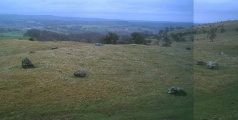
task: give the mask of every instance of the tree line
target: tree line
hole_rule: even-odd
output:
[[[24,36],[29,37],[32,39],[30,40],[45,41],[70,41],[87,42],[98,42],[99,40],[99,39],[103,38],[103,35],[99,33],[95,32],[90,32],[78,33],[68,34],[60,33],[46,30],[32,29],[28,29],[24,34]]]
[[[175,28],[171,27],[165,27],[165,28],[158,31],[158,33],[152,33],[147,31],[143,32],[134,32],[127,34],[119,34],[115,32],[102,33],[96,32],[88,32],[72,33],[68,34],[50,31],[46,30],[32,29],[27,30],[24,35],[31,38],[30,40],[47,41],[74,41],[83,42],[94,43],[113,44],[143,44],[147,45],[151,43],[152,41],[150,40],[155,40],[156,43],[165,47],[170,47],[173,41],[174,42],[180,42],[193,41],[193,37],[195,34],[199,34],[198,30],[196,29],[191,29],[186,31],[182,30],[181,32],[173,32]],[[208,31],[204,32],[208,34],[208,37],[212,42],[216,35],[217,28],[215,28],[211,27],[211,29],[207,32]],[[220,30],[223,34],[225,31],[224,27],[221,27]]]
[[[20,29],[14,28],[0,28],[0,33],[14,32],[19,31],[20,31]]]
[[[113,44],[149,44],[150,42],[150,41],[145,39],[145,37],[150,36],[148,35],[152,33],[144,32],[146,33],[138,32],[133,32],[129,35],[118,35],[117,33],[113,32],[109,32],[106,34],[99,33],[95,32],[90,32],[76,33],[68,34],[53,32],[53,31],[34,29],[30,29],[25,32],[24,36],[30,38],[30,40],[45,41],[74,41],[83,42],[94,43]]]

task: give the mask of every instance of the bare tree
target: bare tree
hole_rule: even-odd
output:
[[[211,41],[212,43],[213,41],[217,35],[216,33],[217,29],[218,28],[211,28],[209,32],[208,33],[208,37]]]

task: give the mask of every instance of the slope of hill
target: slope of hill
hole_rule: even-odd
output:
[[[192,118],[192,96],[193,92],[192,81],[192,52],[187,50],[182,46],[167,48],[154,46],[136,45],[112,45],[96,46],[93,44],[89,44],[70,42],[43,42],[19,40],[2,40],[0,44],[1,45],[0,80],[1,98],[0,107],[1,119],[95,119],[164,119],[171,118],[175,119]],[[188,94],[186,97],[180,96],[175,97],[167,94],[167,89],[173,86],[178,86],[184,88]],[[37,67],[33,69],[25,69],[21,68],[21,60],[28,56]],[[87,71],[87,78],[74,78],[73,73],[79,69]],[[57,46],[59,49],[52,50],[49,48]],[[33,50],[36,53],[28,53]]]
[[[238,91],[238,80],[237,82],[238,74],[238,40],[237,42],[238,34],[237,30],[238,26],[238,21],[226,21],[212,24],[203,25],[194,29],[200,28],[198,29],[202,31],[204,30],[208,30],[212,27],[218,27],[217,35],[213,42],[209,42],[211,41],[207,38],[207,33],[202,33],[195,35],[194,48],[194,60],[196,61],[200,60],[205,61],[215,61],[219,63],[219,70],[214,70],[204,69],[204,66],[200,66],[196,65],[194,67],[194,118],[197,120],[233,120],[238,119],[238,115],[237,111],[238,105],[237,100],[238,102],[238,97],[235,92]],[[225,32],[220,32],[219,26],[224,26]],[[218,52],[223,52],[223,55],[219,55]]]
[[[226,33],[218,33],[213,43],[207,39],[207,33],[202,33],[196,34],[194,43],[187,42],[177,43],[173,43],[171,47],[150,46],[142,45],[111,45],[97,46],[91,44],[72,42],[44,42],[21,40],[0,40],[0,47],[0,118],[4,120],[15,119],[35,119],[39,120],[50,119],[54,120],[63,119],[104,119],[119,120],[124,119],[129,120],[133,119],[142,120],[149,119],[168,120],[222,120],[237,119],[237,105],[238,98],[236,94],[237,89],[238,55],[238,46],[236,26],[237,22],[224,22]],[[220,66],[218,70],[210,70],[203,66],[194,65],[197,60],[210,61],[217,61]],[[167,94],[167,89],[173,86],[181,87],[187,92],[187,96],[175,96]],[[21,68],[21,60],[26,57],[31,59],[36,68],[32,69],[25,69]],[[87,76],[84,78],[74,78],[73,73],[78,69],[87,71]],[[219,51],[224,51],[224,55],[217,55]],[[194,48],[193,51],[184,49],[187,47]],[[51,47],[59,47],[52,51]],[[207,25],[198,27],[206,27]]]

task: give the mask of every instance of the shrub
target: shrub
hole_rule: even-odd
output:
[[[103,38],[102,39],[102,43],[107,44],[116,44],[119,39],[119,36],[115,33],[111,32],[107,32],[109,33]]]
[[[226,31],[223,26],[220,30],[222,34],[223,33]]]
[[[162,46],[165,47],[170,47],[172,43],[168,35],[166,34],[168,33],[164,33],[163,36],[163,42],[165,43],[162,43]]]
[[[144,36],[140,33],[138,32],[135,32],[131,33],[131,35],[132,43],[139,44],[143,44],[144,42]]]
[[[29,38],[29,41],[35,41],[35,39],[33,38]]]
[[[210,30],[208,34],[209,39],[213,42],[213,41],[217,35],[216,33],[217,29],[218,28],[214,28],[210,29]]]

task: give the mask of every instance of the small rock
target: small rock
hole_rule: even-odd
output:
[[[210,69],[218,69],[219,68],[219,64],[217,62],[209,61],[207,63],[207,68]]]
[[[31,51],[28,53],[35,53],[35,51]]]
[[[191,48],[189,47],[187,47],[186,50],[191,50]]]
[[[168,89],[168,94],[170,94],[180,96],[185,96],[187,93],[181,88],[173,86],[172,88]]]
[[[225,54],[223,53],[225,52],[219,52],[216,54],[221,55]]]
[[[25,68],[34,68],[34,66],[30,60],[29,58],[24,58],[22,61],[22,67]]]
[[[199,60],[200,61],[197,61],[196,65],[203,65],[207,64],[203,61]]]
[[[74,76],[77,77],[86,77],[86,72],[82,70],[77,70],[79,71],[74,72]]]
[[[95,43],[95,46],[103,46],[103,44],[99,43]]]
[[[58,49],[58,47],[52,47],[51,50]]]

